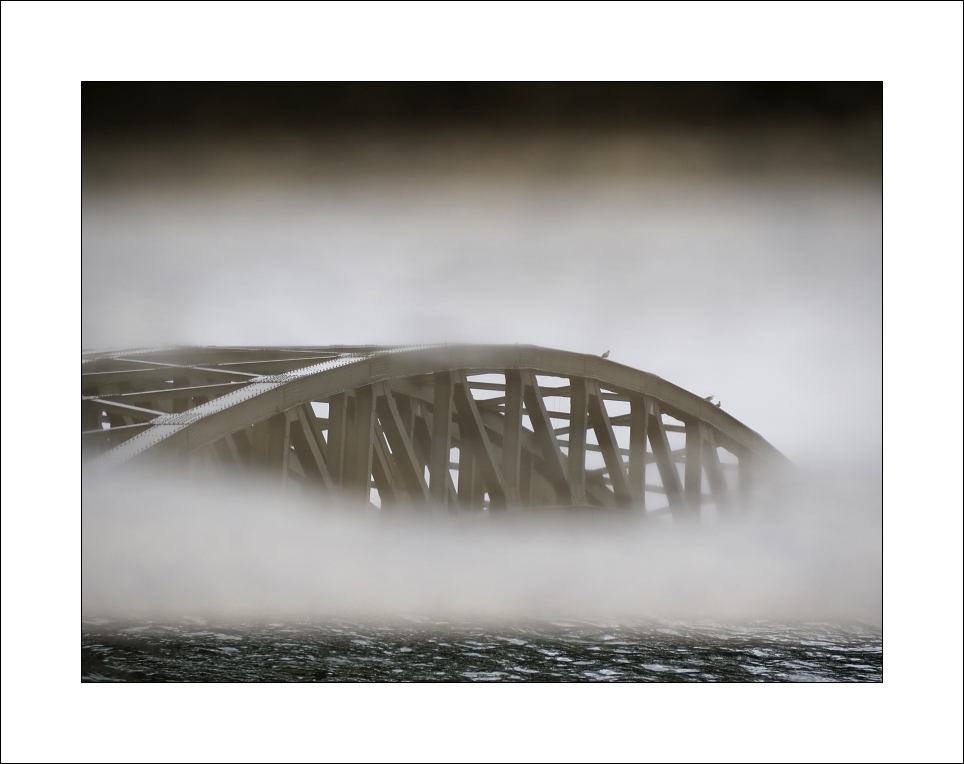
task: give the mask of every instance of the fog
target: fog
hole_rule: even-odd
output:
[[[672,618],[730,620],[762,619],[879,622],[881,611],[879,494],[855,485],[818,486],[800,475],[760,496],[755,507],[738,521],[690,527],[618,513],[536,509],[501,514],[442,516],[423,510],[369,510],[325,497],[283,496],[280,489],[240,478],[191,480],[143,471],[133,476],[85,479],[83,503],[83,610],[85,618],[179,618],[186,615],[222,619],[355,617],[388,619],[409,616],[494,622],[554,618]]]
[[[665,176],[635,180],[591,173],[513,177],[457,174],[330,178],[310,183],[271,178],[238,188],[219,182],[96,187],[85,192],[83,236],[83,344],[87,350],[174,344],[299,344],[463,342],[528,343],[597,355],[608,349],[615,361],[656,374],[702,396],[714,394],[728,412],[762,434],[795,461],[855,462],[879,471],[881,424],[881,200],[879,187],[862,176]]]

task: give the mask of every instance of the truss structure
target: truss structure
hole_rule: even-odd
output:
[[[172,460],[193,470],[240,470],[272,476],[293,490],[324,492],[371,502],[383,508],[407,504],[475,512],[522,506],[596,506],[628,509],[648,516],[671,515],[674,520],[695,520],[708,507],[725,516],[738,511],[759,475],[788,463],[766,440],[715,405],[656,376],[602,358],[533,346],[443,346],[409,347],[183,347],[82,354],[82,439],[84,459],[99,470],[150,460]]]

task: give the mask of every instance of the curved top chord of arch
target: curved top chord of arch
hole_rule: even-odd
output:
[[[670,513],[676,518],[697,517],[705,504],[726,515],[762,468],[787,464],[786,459],[762,437],[708,401],[654,375],[598,357],[532,346],[449,345],[410,347],[360,346],[290,347],[179,347],[82,354],[82,440],[85,456],[102,470],[149,459],[175,459],[198,469],[220,466],[275,475],[288,485],[369,499],[385,507],[400,503],[433,504],[469,511],[525,505],[632,507],[648,514]]]

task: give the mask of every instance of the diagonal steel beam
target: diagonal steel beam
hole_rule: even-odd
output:
[[[618,446],[599,385],[594,379],[587,382],[589,421],[594,431],[609,473],[617,503],[621,507],[628,507],[633,503],[626,474],[626,469],[621,457]]]
[[[566,472],[566,466],[540,391],[531,371],[523,371],[525,409],[533,426],[537,443],[540,448],[550,481],[557,494],[557,502],[562,505],[571,505],[573,500],[572,492]]]
[[[731,515],[731,508],[726,480],[722,471],[713,431],[707,427],[704,432],[703,448],[704,446],[703,462],[710,488],[718,513],[723,516]]]
[[[588,393],[585,379],[580,377],[571,377],[570,382],[570,410],[569,414],[570,426],[566,428],[569,432],[568,445],[568,476],[575,504],[583,504],[586,500],[586,472],[585,468],[588,402]]]
[[[410,438],[390,389],[385,385],[381,385],[381,394],[377,397],[376,408],[381,425],[388,440],[392,457],[410,499],[415,502],[426,503],[429,498],[428,487],[425,482],[423,471],[419,464]]]
[[[396,470],[384,437],[384,432],[376,420],[373,443],[372,464],[372,478],[376,489],[378,490],[382,508],[387,508],[398,501],[398,480],[396,480]]]
[[[461,436],[461,446],[471,448],[477,467],[480,471],[493,508],[504,507],[506,503],[506,497],[502,475],[495,454],[494,448],[490,442],[464,373],[460,372],[456,379],[453,391],[453,401],[459,417]]]
[[[674,520],[680,518],[684,508],[679,474],[671,455],[671,451],[663,424],[659,405],[654,401],[648,425],[648,435],[662,482],[665,489]]]
[[[295,421],[291,429],[291,438],[300,463],[308,479],[322,486],[330,492],[332,487],[332,482],[318,438],[319,436],[309,418],[310,414],[305,411],[305,406],[298,406],[295,410]]]

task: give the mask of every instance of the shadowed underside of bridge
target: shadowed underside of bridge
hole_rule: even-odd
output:
[[[727,516],[741,506],[756,479],[787,462],[766,440],[709,402],[658,377],[602,358],[538,347],[449,345],[422,347],[185,347],[82,354],[82,440],[84,457],[98,470],[154,460],[180,463],[193,473],[238,470],[272,476],[293,490],[322,492],[372,502],[386,509],[398,505],[428,505],[469,512],[520,506],[590,506],[628,508],[647,515],[671,514],[674,519],[697,519],[705,506]]]

